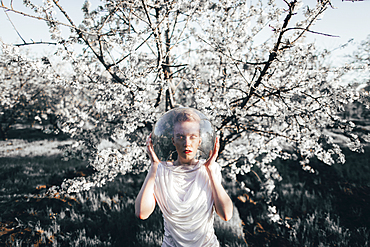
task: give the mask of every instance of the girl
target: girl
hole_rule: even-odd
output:
[[[143,219],[148,218],[153,211],[157,202],[162,212],[164,219],[164,235],[162,247],[193,246],[220,246],[213,230],[214,210],[225,221],[229,220],[232,216],[233,205],[231,200],[221,184],[221,170],[219,165],[215,161],[217,157],[219,148],[218,137],[213,150],[208,161],[195,159],[198,148],[201,143],[200,130],[200,117],[194,112],[188,109],[177,114],[173,121],[174,130],[172,142],[176,149],[179,158],[174,162],[161,162],[155,153],[152,145],[151,134],[147,139],[146,144],[148,153],[151,161],[151,166],[144,182],[135,202],[135,212],[138,218]]]

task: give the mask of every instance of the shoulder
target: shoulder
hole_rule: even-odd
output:
[[[173,165],[173,163],[171,162],[165,161],[161,161],[158,166],[159,167],[164,167],[165,168],[174,166]]]
[[[158,164],[157,170],[157,174],[160,173],[164,172],[162,171],[166,169],[168,165],[166,163],[168,162],[162,161]]]
[[[174,166],[173,162],[167,161],[162,161],[158,164],[157,173],[157,174],[160,173],[168,172],[173,171],[176,169],[176,166]]]

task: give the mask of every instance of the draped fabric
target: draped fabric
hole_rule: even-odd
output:
[[[172,163],[163,162],[158,165],[154,190],[156,200],[163,214],[165,232],[162,247],[197,246],[220,246],[214,232],[213,224],[214,218],[214,212],[212,190],[207,171],[204,165],[204,159],[193,166],[173,166]],[[221,181],[221,174],[220,167],[216,162],[215,167],[218,181]]]

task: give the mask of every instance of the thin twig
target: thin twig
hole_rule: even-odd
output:
[[[83,32],[79,31],[75,25],[72,20],[66,12],[59,3],[58,0],[53,0],[54,3],[59,9],[70,23],[75,30],[77,30],[77,32],[80,37],[85,43],[108,72],[113,78],[115,81],[127,87],[127,85],[124,81],[124,80],[120,78],[117,74],[113,73],[111,69],[112,66],[107,64],[105,60],[104,59],[103,55],[99,55],[87,38],[84,36]]]
[[[101,26],[98,30],[98,32],[100,32],[104,26],[107,21],[116,13],[123,1],[120,1],[116,6],[114,10],[110,12],[108,16],[106,17],[101,25]]]
[[[287,32],[285,31],[296,30],[304,30],[304,31],[312,33],[321,35],[331,37],[340,37],[340,36],[328,34],[315,31],[309,30],[307,28],[295,27],[291,27],[293,28],[289,28],[283,31]]]
[[[35,19],[40,20],[41,20],[64,26],[69,27],[77,31],[88,34],[92,35],[96,35],[95,33],[91,33],[84,30],[80,29],[75,26],[71,25],[61,22],[47,18],[45,18],[28,14],[24,12],[18,11],[14,9],[7,7],[2,3],[2,5],[0,5],[0,8],[4,9],[5,11],[9,11],[18,14]]]
[[[22,46],[33,45],[43,44],[48,45],[57,45],[57,43],[53,42],[45,42],[42,41],[38,42],[26,42],[22,44],[13,44],[13,45],[18,47]]]
[[[17,34],[25,44],[27,43],[23,38],[19,32],[18,31],[14,24],[11,20],[7,12],[4,10],[4,12],[6,15],[9,21],[13,27]],[[3,6],[3,2],[1,0],[1,2]]]
[[[324,1],[320,1],[322,5],[320,10],[314,17],[307,26],[301,34],[297,36],[295,40],[294,40],[289,44],[293,44],[294,43],[302,37],[305,32],[309,30],[310,27],[318,17],[321,14],[327,9],[327,6],[325,5],[329,4],[331,6],[330,0],[326,0],[324,3]]]
[[[197,37],[205,43],[211,47],[216,51],[218,51],[222,53],[224,55],[231,59],[235,62],[241,63],[249,65],[263,65],[267,63],[269,61],[261,62],[253,62],[243,61],[236,59],[229,55],[224,53],[219,49],[215,47],[207,41],[203,39],[203,38],[198,35]]]

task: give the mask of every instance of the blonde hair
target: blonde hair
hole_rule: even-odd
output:
[[[198,114],[196,114],[193,110],[189,109],[185,109],[177,113],[173,121],[173,125],[177,124],[175,123],[190,122],[195,122],[200,123],[201,120]]]

